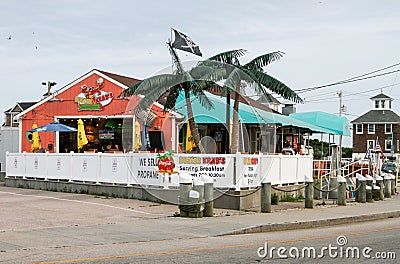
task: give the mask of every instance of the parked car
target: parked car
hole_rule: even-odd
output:
[[[382,172],[390,173],[392,174],[396,174],[397,168],[397,167],[396,163],[392,162],[389,162],[387,161],[383,163],[381,169]]]

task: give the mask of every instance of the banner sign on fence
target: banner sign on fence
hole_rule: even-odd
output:
[[[216,154],[212,155],[202,154],[196,154],[184,155],[180,154],[176,161],[177,170],[180,172],[188,172],[191,176],[195,178],[199,178],[202,176],[208,176],[214,179],[214,186],[219,187],[231,187],[233,184],[233,161],[232,156],[228,155],[220,155]]]
[[[161,185],[163,181],[162,176],[157,172],[158,168],[157,163],[157,156],[153,152],[148,154],[137,154],[133,157],[132,168],[132,173],[136,180],[139,184],[152,185]]]
[[[237,158],[237,176],[236,180],[239,185],[239,187],[256,187],[260,185],[261,181],[261,171],[260,156],[252,155],[242,155]]]

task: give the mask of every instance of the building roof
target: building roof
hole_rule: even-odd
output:
[[[139,81],[138,79],[133,78],[103,71],[95,69],[93,69],[70,83],[52,93],[52,96],[48,96],[24,109],[23,110],[23,111],[16,116],[18,118],[27,112],[28,112],[42,104],[52,99],[59,94],[67,90],[84,79],[93,74],[97,74],[106,79],[116,84],[121,87],[121,92],[125,89]]]
[[[17,105],[21,110],[22,111],[23,111],[33,105],[37,103],[38,102],[17,102],[14,106],[10,108],[5,111],[4,112],[4,113],[8,113],[13,111]]]
[[[392,98],[382,93],[379,94],[370,98],[371,100],[380,99],[392,99]]]
[[[269,94],[265,95],[260,96],[260,98],[256,100],[258,102],[264,104],[266,103],[271,104],[279,104],[277,105],[281,104],[281,102],[275,98],[275,97]]]
[[[371,110],[363,115],[350,122],[352,123],[400,123],[400,116],[395,113],[394,111],[386,109],[383,109],[379,110]]]
[[[136,83],[140,81],[140,80],[131,77],[119,75],[114,73],[110,73],[105,71],[99,70],[97,68],[97,71],[102,73],[107,76],[111,78],[128,87],[132,86]]]

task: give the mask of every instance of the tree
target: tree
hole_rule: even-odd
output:
[[[211,79],[221,79],[224,74],[224,68],[217,69],[210,64],[199,64],[187,71],[183,67],[181,61],[168,42],[173,61],[177,69],[175,73],[171,74],[162,74],[153,76],[145,79],[128,88],[123,92],[123,96],[130,96],[134,94],[146,95],[139,103],[135,109],[135,113],[139,118],[144,119],[149,107],[156,101],[158,101],[162,96],[166,96],[166,100],[164,104],[164,111],[172,110],[175,106],[180,93],[184,92],[186,102],[188,119],[191,132],[198,152],[205,153],[204,149],[200,142],[200,137],[196,127],[191,101],[191,94],[200,102],[202,106],[209,110],[213,109],[213,105],[204,92],[208,90],[219,89]]]
[[[242,81],[244,81],[250,84],[255,84],[255,89],[264,96],[270,96],[269,92],[277,93],[286,99],[296,102],[302,102],[302,99],[291,89],[285,84],[264,72],[263,68],[274,61],[279,59],[283,56],[283,52],[274,52],[262,55],[255,58],[249,62],[243,65],[240,63],[239,58],[244,55],[246,51],[242,49],[234,50],[221,53],[211,57],[207,60],[212,60],[231,65],[234,66],[227,73],[223,88],[224,93],[234,92],[234,98],[232,136],[231,153],[235,153],[238,151],[239,133],[239,119],[238,115],[240,99],[240,85]]]

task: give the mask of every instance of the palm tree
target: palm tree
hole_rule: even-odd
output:
[[[238,116],[240,97],[240,85],[242,81],[252,84],[254,84],[259,93],[265,96],[270,96],[269,92],[277,93],[286,99],[296,102],[302,102],[302,99],[291,89],[285,84],[264,72],[263,68],[276,60],[280,59],[284,53],[279,51],[265,54],[257,57],[242,66],[238,58],[244,55],[246,51],[242,49],[234,50],[221,53],[211,57],[207,60],[212,60],[228,64],[232,66],[231,70],[227,72],[227,76],[224,83],[223,92],[225,93],[234,92],[234,106],[232,133],[231,153],[235,153],[238,151],[239,133],[239,120]]]
[[[191,94],[200,102],[202,106],[208,110],[213,109],[213,105],[204,92],[207,90],[219,89],[212,80],[216,74],[223,74],[222,70],[215,70],[211,65],[198,65],[187,71],[185,71],[176,53],[170,45],[170,51],[177,69],[175,73],[171,74],[162,74],[153,76],[145,79],[128,88],[123,92],[122,96],[129,96],[135,94],[141,94],[146,96],[139,102],[135,110],[137,116],[145,121],[144,114],[148,112],[148,109],[154,102],[159,100],[162,96],[166,96],[164,107],[164,111],[172,110],[175,106],[180,93],[184,92],[187,110],[188,121],[192,135],[197,151],[201,153],[206,153],[203,147],[200,143],[200,136],[197,130],[191,103]]]

